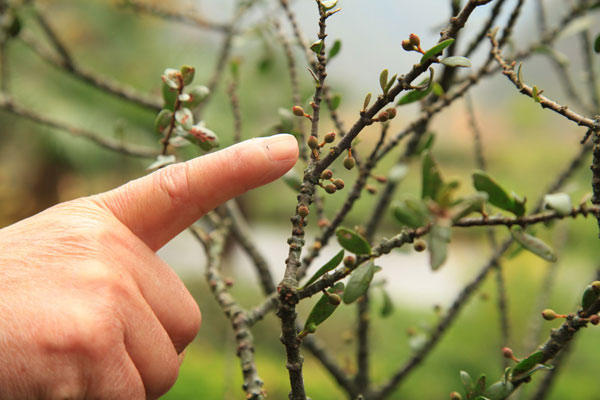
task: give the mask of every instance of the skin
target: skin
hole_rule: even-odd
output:
[[[295,164],[298,153],[297,142],[291,135],[277,135],[269,138],[250,140],[220,151],[183,163],[170,166],[108,192],[59,204],[36,215],[0,230],[0,390],[0,399],[155,399],[165,393],[176,382],[183,350],[196,337],[201,321],[201,315],[196,303],[174,272],[154,253],[180,232],[216,206],[249,190],[277,179]]]

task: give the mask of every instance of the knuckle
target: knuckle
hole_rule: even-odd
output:
[[[191,198],[190,187],[190,166],[186,163],[179,163],[162,168],[154,174],[154,183],[157,188],[176,204],[186,203]]]

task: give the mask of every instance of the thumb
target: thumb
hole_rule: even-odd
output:
[[[184,163],[175,164],[128,183],[118,188],[94,197],[100,206],[108,210],[151,248],[157,250],[206,213],[222,203],[247,191],[270,182],[280,177],[294,165],[298,156],[298,148],[296,139],[287,133],[269,137],[251,139],[214,153],[199,157]]]

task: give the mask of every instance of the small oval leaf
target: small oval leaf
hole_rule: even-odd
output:
[[[387,85],[388,79],[388,73],[389,73],[388,69],[384,69],[380,74],[379,80],[380,86],[382,90],[384,93],[385,95],[385,89]]]
[[[473,173],[473,184],[476,190],[487,193],[488,195],[488,201],[493,205],[499,208],[512,212],[515,208],[515,201],[501,185],[493,178],[483,171],[477,171]]]
[[[304,326],[304,330],[308,331],[310,326],[314,324],[316,328],[319,325],[332,315],[333,313],[340,304],[332,304],[329,300],[329,296],[323,294],[311,311],[306,321]],[[338,294],[344,292],[344,286],[343,282],[338,282],[332,288],[328,289],[328,292],[334,294]]]
[[[552,248],[540,239],[528,234],[519,226],[515,226],[510,229],[513,238],[522,246],[526,249],[539,256],[545,260],[551,262],[555,262],[557,258]]]
[[[155,120],[155,129],[156,133],[161,134],[163,133],[165,129],[169,126],[173,117],[173,112],[167,109],[162,109],[157,116]]]
[[[337,39],[336,39],[333,44],[329,52],[328,57],[328,61],[329,61],[333,58],[340,52],[342,44],[341,40]]]
[[[447,57],[441,60],[441,63],[449,67],[471,67],[472,65],[471,61],[468,58],[460,56],[450,56],[452,57]]]
[[[571,214],[572,210],[572,205],[571,200],[569,195],[565,193],[555,193],[544,196],[544,203],[545,207],[556,211],[559,215],[565,216]]]
[[[446,224],[446,221],[439,221],[432,226],[428,238],[428,247],[430,255],[430,262],[432,270],[436,270],[443,265],[447,257],[447,246],[450,241],[451,235],[451,231],[450,226]]]
[[[343,303],[350,304],[366,293],[373,278],[375,271],[375,266],[372,260],[368,260],[357,268],[352,272],[343,296]]]
[[[513,371],[513,375],[518,375],[530,370],[538,364],[544,363],[545,357],[543,351],[537,351],[526,358],[522,360],[514,367]]]
[[[423,154],[422,163],[422,199],[430,198],[435,201],[437,200],[438,194],[443,185],[443,181],[437,164],[430,151],[426,150]]]
[[[341,246],[347,250],[355,254],[362,255],[367,255],[371,254],[371,248],[369,244],[366,239],[356,232],[349,229],[343,227],[339,227],[336,231],[337,239]]]
[[[320,54],[323,48],[324,43],[322,40],[318,40],[316,41],[310,45],[310,50],[311,50],[316,54]]]
[[[449,38],[437,44],[430,49],[425,52],[422,57],[420,61],[420,64],[422,64],[431,58],[442,52],[442,51],[453,43],[454,43],[455,39],[453,38]]]
[[[323,275],[337,267],[342,261],[344,257],[344,250],[340,250],[337,254],[317,271],[307,282],[303,287],[306,287],[314,282]]]

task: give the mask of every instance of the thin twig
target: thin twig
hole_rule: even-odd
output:
[[[498,43],[492,35],[490,38],[493,46],[492,53],[494,57],[503,70],[503,74],[518,88],[521,93],[530,97],[540,104],[541,108],[547,108],[563,116],[581,126],[585,126],[596,131],[600,131],[600,125],[593,119],[580,115],[575,112],[570,110],[567,106],[561,105],[554,101],[540,94],[541,92],[536,89],[536,93],[534,95],[534,89],[521,81],[514,70],[514,62],[509,65],[502,57],[501,52],[498,47]]]
[[[59,57],[45,49],[32,35],[23,32],[19,35],[19,39],[32,50],[32,51],[46,62],[56,68],[63,70],[72,76],[105,92],[120,98],[139,105],[154,111],[159,111],[162,107],[162,101],[154,97],[143,94],[131,87],[106,76],[101,75],[77,64],[68,64],[63,58]]]
[[[231,200],[226,203],[225,207],[228,215],[231,220],[231,227],[236,239],[251,259],[256,269],[263,292],[267,295],[274,293],[276,289],[269,265],[265,257],[259,250],[256,244],[252,239],[253,236],[250,229],[235,200]]]
[[[263,400],[267,397],[263,387],[263,380],[259,377],[254,358],[254,340],[248,322],[246,313],[229,293],[225,282],[219,272],[228,231],[228,224],[224,223],[210,234],[208,242],[191,227],[191,231],[205,247],[208,258],[205,276],[215,298],[232,325],[237,343],[237,354],[240,360],[244,383],[243,387],[246,394],[246,399]]]
[[[41,125],[67,132],[72,136],[84,138],[91,141],[104,148],[126,155],[144,158],[155,158],[159,151],[153,149],[124,143],[121,141],[78,127],[47,117],[18,104],[11,100],[5,97],[0,97],[0,108],[13,114]]]
[[[188,12],[181,12],[170,9],[168,7],[160,8],[156,6],[148,4],[138,0],[123,0],[121,6],[126,8],[130,8],[134,11],[140,13],[144,13],[164,19],[200,28],[226,33],[230,30],[230,25],[228,24],[211,21],[204,18],[196,13]]]

